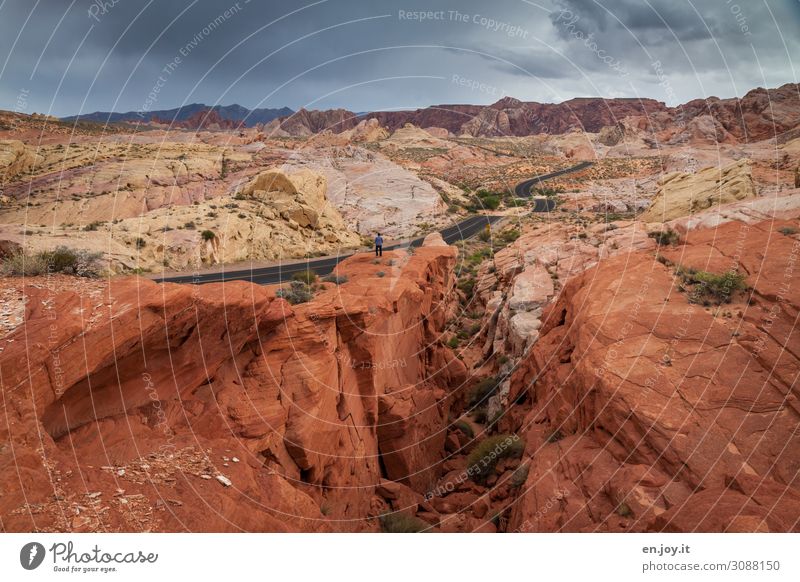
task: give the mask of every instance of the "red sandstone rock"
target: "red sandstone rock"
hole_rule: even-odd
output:
[[[607,260],[571,280],[545,315],[541,338],[512,380],[509,402],[527,394],[529,411],[515,428],[524,436],[531,469],[514,506],[510,528],[526,531],[618,531],[623,522],[630,530],[709,531],[755,530],[798,531],[800,520],[796,475],[800,465],[800,409],[797,398],[800,338],[794,327],[800,306],[797,263],[800,251],[796,238],[777,234],[780,221],[747,225],[733,221],[714,229],[689,231],[685,245],[659,251],[676,264],[721,273],[737,265],[755,291],[735,294],[732,303],[709,309],[688,303],[686,295],[678,292],[674,269],[655,260],[654,253],[642,252]]]
[[[422,488],[438,478],[449,404],[448,386],[467,372],[439,340],[453,294],[454,247],[422,247],[390,278],[377,278],[369,257],[355,256],[338,267],[350,282],[322,291],[312,302],[292,307],[270,289],[246,283],[182,286],[132,278],[111,280],[99,312],[89,297],[28,286],[25,324],[0,341],[0,375],[4,395],[0,441],[12,445],[0,447],[0,522],[5,531],[324,531],[331,528],[326,515],[341,519],[335,527],[374,530],[374,522],[360,521],[386,507],[374,494],[381,481],[381,455],[394,455],[385,465],[414,469],[396,476]],[[384,482],[381,490],[403,490],[393,502],[410,503],[421,498],[401,485]],[[394,422],[406,428],[402,435],[386,434]],[[417,446],[428,435],[437,446]],[[389,397],[395,404],[380,412]]]

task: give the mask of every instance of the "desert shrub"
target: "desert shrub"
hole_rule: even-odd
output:
[[[515,488],[520,487],[524,485],[527,479],[529,472],[529,465],[520,465],[513,473],[510,479],[510,485]]]
[[[785,226],[778,229],[779,230],[777,231],[786,236],[790,236],[798,233],[799,232],[797,228],[789,226]]]
[[[49,264],[44,253],[33,253],[17,252],[8,256],[3,262],[1,267],[3,275],[12,276],[36,276],[46,274],[49,269]]]
[[[379,521],[382,533],[420,533],[430,528],[429,524],[415,517],[402,513],[386,513],[379,516]]]
[[[312,297],[312,292],[308,285],[302,281],[296,280],[290,281],[290,287],[280,289],[276,292],[276,296],[286,299],[292,305],[308,302]]]
[[[511,229],[503,231],[499,234],[498,239],[502,242],[508,244],[514,242],[522,235],[518,229]]]
[[[93,253],[83,250],[73,250],[62,245],[53,250],[37,252],[23,251],[11,255],[0,265],[0,270],[3,274],[13,276],[33,276],[51,273],[61,273],[85,277],[93,277],[98,275],[100,270],[99,260],[101,253]]]
[[[488,398],[493,395],[501,383],[493,376],[484,379],[479,382],[471,389],[469,397],[469,406],[472,407],[485,403]]]
[[[216,237],[215,233],[213,231],[209,230],[206,230],[202,231],[201,236],[202,240],[206,241],[210,241],[215,239]]]
[[[658,246],[674,246],[680,242],[680,237],[677,232],[676,232],[668,228],[666,230],[656,231],[648,233],[649,237],[654,239]]]
[[[471,425],[464,419],[461,419],[456,421],[453,425],[454,429],[460,430],[463,434],[469,438],[474,438],[474,431]]]
[[[137,237],[135,241],[135,245],[137,249],[141,249],[145,247],[146,245],[146,240],[141,237]]]
[[[470,328],[468,332],[469,335],[473,336],[477,335],[480,331],[482,326],[478,323],[474,323]]]
[[[628,504],[624,502],[621,502],[616,509],[617,514],[622,517],[629,517],[633,516],[633,512]]]
[[[324,277],[323,280],[324,282],[333,283],[339,285],[346,283],[348,281],[348,277],[344,275],[337,275],[332,273]]]
[[[316,282],[317,278],[317,274],[312,270],[308,269],[303,271],[298,272],[292,275],[292,281],[296,281],[304,283],[306,285],[312,285]]]
[[[380,278],[386,277],[385,276],[385,272],[383,271],[378,271],[377,273],[376,271],[376,276]]]
[[[486,407],[479,407],[474,409],[470,415],[470,418],[475,422],[479,424],[485,424],[488,418],[487,413]]]
[[[447,343],[448,347],[452,348],[450,349],[455,349],[459,347],[460,340],[457,336],[453,336]]]
[[[476,483],[482,483],[492,474],[497,463],[504,458],[521,458],[524,448],[524,443],[517,435],[501,434],[486,438],[473,449],[468,456],[467,461],[468,473]]]
[[[671,266],[672,262],[663,255],[659,254],[656,255],[656,260],[662,264],[666,266]]]
[[[549,433],[546,439],[547,442],[552,444],[562,440],[564,436],[560,429],[556,429]]]
[[[89,223],[85,226],[83,230],[86,231],[97,231],[99,227],[103,225],[105,221],[94,221]]]
[[[194,221],[189,221],[184,224],[184,228],[192,230],[196,229],[196,225]]]
[[[472,295],[476,281],[472,278],[468,278],[458,283],[458,287],[468,298]]]
[[[734,292],[746,289],[745,276],[733,270],[720,274],[680,267],[674,273],[682,279],[680,289],[687,291],[690,303],[697,303],[705,305],[729,303]]]

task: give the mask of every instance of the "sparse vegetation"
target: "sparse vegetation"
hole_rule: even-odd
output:
[[[454,429],[458,429],[466,436],[471,439],[474,438],[474,431],[471,425],[464,419],[461,419],[456,421],[453,425]]]
[[[499,380],[493,376],[484,379],[475,385],[471,390],[468,403],[470,407],[485,404],[486,400],[494,394],[500,384]]]
[[[147,244],[144,238],[140,237],[137,237],[135,241],[135,245],[137,249],[143,249],[146,245]]]
[[[83,230],[86,231],[97,231],[99,227],[103,225],[105,221],[94,221],[89,223],[85,226]]]
[[[785,236],[791,236],[797,234],[800,230],[797,228],[789,226],[785,226],[778,229],[778,232]]]
[[[476,483],[483,483],[492,474],[497,463],[504,458],[521,458],[524,448],[524,443],[517,435],[501,434],[489,437],[478,444],[470,453],[467,459],[468,472],[471,468],[471,476]]]
[[[628,504],[623,502],[617,506],[616,511],[617,514],[622,517],[633,517],[633,512]]]
[[[402,513],[384,513],[379,518],[380,527],[382,532],[387,533],[420,533],[430,528],[429,524],[415,517]]]
[[[667,228],[667,229],[648,233],[649,237],[654,239],[659,246],[675,246],[680,242],[680,238],[679,234],[671,229]]]
[[[729,303],[734,293],[746,289],[745,276],[734,270],[730,270],[722,274],[717,274],[704,271],[700,271],[690,268],[678,267],[674,273],[681,279],[679,290],[686,291],[690,303],[697,303],[705,306]]]
[[[206,230],[202,231],[201,236],[202,240],[207,241],[211,241],[215,239],[216,235],[213,231],[209,230]]]
[[[378,271],[376,274],[377,277],[381,278],[385,277],[385,272],[383,271]]]
[[[332,273],[324,277],[322,281],[329,283],[333,283],[339,285],[346,283],[348,281],[348,277],[344,275],[337,275]]]
[[[189,221],[184,224],[184,228],[191,230],[192,230],[196,229],[196,225],[194,221]]]
[[[290,281],[290,287],[280,289],[276,292],[276,296],[286,300],[293,305],[304,303],[309,301],[313,296],[310,287],[302,281],[296,280]]]
[[[316,281],[318,276],[313,270],[308,269],[298,272],[292,275],[292,281],[301,282],[308,286],[313,285]]]
[[[457,336],[453,336],[447,343],[448,347],[452,348],[450,349],[455,349],[459,347],[460,341],[458,337]]]
[[[10,255],[0,266],[0,273],[9,276],[31,276],[44,275],[50,273],[61,273],[85,277],[93,277],[98,275],[100,270],[99,260],[102,254],[60,246],[53,250],[36,252],[23,251]]]

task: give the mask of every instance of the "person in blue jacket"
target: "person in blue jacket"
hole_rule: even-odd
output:
[[[383,238],[380,233],[377,233],[377,235],[375,238],[375,255],[378,256],[382,256]]]

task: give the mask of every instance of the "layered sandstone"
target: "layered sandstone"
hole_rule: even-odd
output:
[[[684,216],[698,213],[706,209],[755,197],[757,193],[752,177],[749,161],[744,159],[728,165],[705,168],[695,173],[673,172],[660,179],[660,188],[649,208],[638,217],[645,222],[664,222]]]

